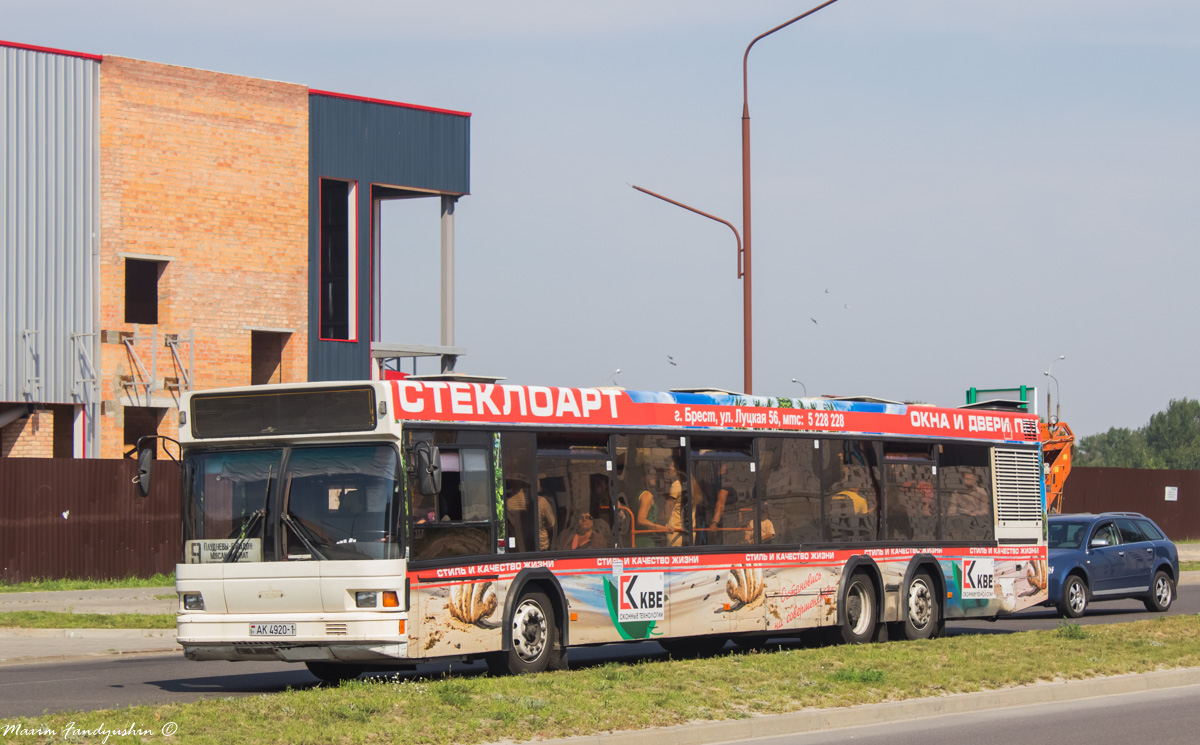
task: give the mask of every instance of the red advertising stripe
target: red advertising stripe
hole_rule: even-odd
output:
[[[440,381],[391,381],[394,417],[398,420],[531,424],[690,428],[694,427],[734,429],[914,435],[1009,441],[1037,441],[1036,417],[1008,412],[905,407],[903,414],[872,411],[839,411],[747,405],[742,406],[664,402],[636,402],[624,391],[608,388],[569,388],[503,385]]]

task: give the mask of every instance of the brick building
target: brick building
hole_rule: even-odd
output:
[[[176,435],[178,393],[192,388],[369,377],[379,371],[373,359],[406,347],[378,339],[379,209],[387,199],[439,198],[442,203],[443,250],[453,259],[453,217],[456,200],[469,191],[469,114],[310,90],[306,87],[112,56],[97,56],[0,42],[0,291],[0,457],[121,457],[144,434]],[[443,346],[422,351],[461,353],[443,330]]]

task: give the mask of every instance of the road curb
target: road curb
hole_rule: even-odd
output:
[[[182,657],[182,649],[177,650],[156,650],[110,651],[80,654],[49,656],[37,655],[0,659],[0,669],[22,666],[33,666],[57,663],[85,662],[94,662],[100,660],[113,660],[136,657],[171,656],[177,655]]]
[[[911,720],[929,717],[1035,704],[1077,700],[1102,696],[1200,684],[1200,668],[1180,669],[1079,680],[1059,681],[1005,689],[831,709],[809,709],[792,713],[669,727],[538,741],[538,745],[707,745],[731,741]]]
[[[21,638],[69,638],[119,640],[176,637],[176,629],[105,629],[83,628],[55,629],[33,628],[17,628],[8,627],[0,629],[0,638],[10,637]]]

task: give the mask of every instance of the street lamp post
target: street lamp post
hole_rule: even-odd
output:
[[[828,0],[827,1],[792,19],[754,38],[746,48],[743,61],[742,161],[743,223],[742,228],[743,240],[740,263],[743,275],[744,305],[744,373],[746,394],[752,394],[752,283],[751,260],[751,187],[750,164],[750,118],[748,104],[748,57],[751,49],[757,41],[798,21],[838,1]]]
[[[804,397],[808,398],[807,397],[807,392],[805,384],[796,378],[791,378],[791,382],[801,385],[804,393]]]
[[[1056,360],[1052,361],[1048,368],[1043,374],[1055,382],[1056,389],[1055,393],[1058,400],[1058,408],[1055,413],[1055,421],[1060,420],[1061,409],[1060,390],[1058,382],[1056,378],[1051,373],[1054,364],[1058,361],[1065,359],[1065,355],[1060,355]],[[1051,408],[1051,404],[1049,387],[1047,385],[1047,419],[1049,420]]]

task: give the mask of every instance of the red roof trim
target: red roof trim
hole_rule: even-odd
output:
[[[33,51],[63,55],[87,59],[102,62],[104,58],[100,55],[96,55],[60,49],[30,45],[0,40],[0,47],[8,47]]]
[[[352,95],[313,89],[309,88],[309,95],[318,95],[399,107],[450,115],[467,117],[471,117],[471,113],[437,108],[406,103]]]

